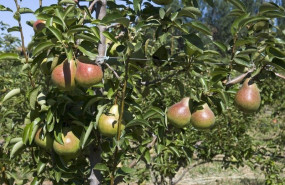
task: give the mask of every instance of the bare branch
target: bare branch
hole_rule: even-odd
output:
[[[180,181],[181,181],[184,176],[185,176],[188,171],[189,173],[189,170],[203,164],[208,163],[205,161],[201,161],[193,165],[191,165],[184,169],[182,173],[176,180],[171,183],[171,185],[175,185],[176,184]]]
[[[228,81],[227,83],[226,81],[226,86],[229,86],[239,83],[246,77],[251,73],[253,72],[253,70],[249,70],[249,71],[238,76],[233,79]]]
[[[285,76],[281,74],[277,73],[275,73],[275,75],[283,79],[285,79]]]
[[[119,75],[117,73],[108,63],[104,62],[103,64],[107,66],[113,73],[116,77],[118,79],[120,79]]]

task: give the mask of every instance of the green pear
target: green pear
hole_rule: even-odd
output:
[[[64,128],[62,138],[63,144],[58,143],[55,139],[53,143],[53,148],[56,153],[66,159],[71,159],[77,157],[78,154],[80,150],[80,141],[78,137],[74,134],[72,130],[68,128]]]
[[[116,135],[117,133],[118,125],[119,115],[119,111],[117,103],[110,108],[110,109],[108,114],[102,114],[99,119],[98,126],[98,128],[101,134],[105,136],[112,137]],[[123,130],[125,126],[122,123],[121,128]]]
[[[190,123],[191,115],[191,113],[189,107],[189,97],[185,97],[187,98],[184,98],[179,102],[175,104],[168,108],[167,115],[167,117],[171,124],[178,128],[182,128],[186,126]]]
[[[251,83],[250,78],[247,78],[244,82],[242,86],[237,93],[235,97],[235,105],[241,110],[246,113],[251,113],[256,111],[259,109],[261,101],[260,93],[258,88],[256,84],[255,83]]]
[[[47,134],[42,138],[41,139],[42,129],[41,127],[36,133],[34,139],[35,143],[40,147],[46,150],[51,151],[52,149],[53,143],[53,139],[49,133],[45,133]]]
[[[214,125],[215,121],[215,116],[211,109],[209,107],[207,103],[206,103],[202,105],[202,109],[199,109],[195,111],[192,115],[191,120],[192,125],[196,128],[201,129],[205,129],[210,128]]]

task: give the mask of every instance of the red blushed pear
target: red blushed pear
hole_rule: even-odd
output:
[[[215,116],[211,109],[209,107],[206,103],[202,105],[202,109],[199,109],[195,111],[192,115],[191,120],[192,125],[196,128],[201,129],[206,129],[210,128],[214,125],[215,121]]]
[[[171,124],[178,128],[182,128],[189,124],[190,122],[191,117],[191,113],[189,107],[189,97],[185,97],[187,98],[184,98],[179,102],[175,104],[168,108],[167,115],[167,117]]]
[[[34,31],[37,32],[41,31],[45,26],[46,21],[40,20],[38,20],[34,22],[33,27]]]
[[[77,84],[83,87],[89,87],[98,83],[102,81],[103,76],[103,72],[100,66],[97,65],[93,63],[86,57],[82,56],[77,58],[77,68],[75,78]]]
[[[74,62],[72,59],[69,63],[67,60],[60,64],[61,65],[56,66],[52,72],[51,77],[53,84],[57,86],[60,89],[65,91],[69,91],[74,89],[75,85],[75,79],[76,67]]]
[[[244,82],[242,86],[237,93],[235,97],[235,105],[241,110],[246,113],[251,113],[256,111],[259,109],[261,101],[260,93],[258,88],[256,84],[251,82],[249,77]]]
[[[78,137],[73,133],[71,129],[67,128],[64,128],[62,138],[63,144],[58,143],[55,139],[53,143],[53,148],[54,150],[58,155],[63,157],[63,158],[68,160],[77,157],[78,154],[80,150],[80,141]]]

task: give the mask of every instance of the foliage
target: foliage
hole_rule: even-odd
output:
[[[1,158],[6,164],[13,163],[3,173],[3,180],[15,180],[20,171],[33,176],[32,180],[27,176],[22,178],[22,184],[29,180],[34,184],[40,184],[47,179],[55,184],[87,184],[94,167],[95,172],[100,171],[103,177],[97,176],[103,184],[130,180],[139,183],[151,181],[155,184],[162,184],[174,177],[179,168],[193,164],[196,159],[206,162],[212,162],[217,155],[223,155],[222,164],[226,168],[232,165],[240,166],[249,160],[261,164],[267,176],[267,184],[273,184],[281,179],[274,176],[280,172],[276,167],[274,158],[267,160],[261,150],[256,146],[248,132],[255,115],[244,115],[233,106],[234,96],[239,87],[239,83],[229,83],[234,76],[249,72],[255,81],[262,86],[263,106],[267,103],[279,98],[277,94],[282,94],[282,86],[278,83],[273,86],[264,79],[269,77],[279,82],[276,73],[284,74],[285,59],[283,33],[275,23],[275,19],[284,17],[284,8],[273,3],[263,3],[253,10],[248,10],[245,2],[228,0],[226,4],[222,2],[224,8],[215,8],[213,1],[209,0],[202,2],[184,0],[179,8],[173,1],[173,6],[158,7],[147,1],[127,1],[120,5],[108,0],[106,17],[99,19],[92,16],[92,9],[70,0],[63,0],[53,5],[39,8],[34,12],[28,8],[18,7],[14,17],[20,24],[20,16],[24,13],[34,13],[38,19],[46,21],[43,29],[36,32],[27,48],[27,54],[15,55],[15,43],[19,42],[10,38],[11,45],[6,45],[0,55],[1,65],[6,64],[1,73],[7,78],[1,78],[1,88],[7,93],[1,101],[1,129],[1,139],[5,138],[5,145],[1,151]],[[79,55],[85,55],[104,68],[104,80],[100,83],[88,88],[77,86],[73,91],[61,91],[51,83],[51,73],[56,66],[65,61],[76,60]],[[175,128],[169,124],[166,115],[167,108],[184,97],[190,97],[190,107],[191,113],[206,101],[217,117],[215,127],[205,130],[197,130],[191,125],[181,129]],[[33,141],[36,132],[42,126],[44,134],[49,133],[57,143],[62,143],[62,133],[67,126],[80,138],[80,153],[71,160],[58,155],[53,151],[47,151],[36,146]],[[101,135],[97,127],[99,116],[115,104],[119,104],[121,108],[118,124],[126,124],[121,134],[119,127],[117,137],[106,137]],[[211,6],[208,10],[225,12],[233,21],[227,34],[215,37],[213,30],[203,23],[208,15],[198,8]],[[104,51],[105,36],[108,40],[107,54],[111,56],[111,47],[117,43],[115,55],[110,57],[102,56],[102,46]],[[284,133],[280,132],[280,142],[274,143],[275,149],[282,148]],[[214,16],[209,23],[211,27],[218,18]],[[94,155],[99,158],[94,165]],[[14,27],[14,30],[22,31],[20,27]],[[276,111],[284,111],[283,105]],[[20,168],[12,168],[20,163]],[[1,10],[10,10],[0,6]],[[12,135],[4,135],[10,133],[15,129]],[[229,17],[222,14],[218,15],[222,17]],[[102,27],[107,29],[102,33]],[[272,153],[276,152],[268,149]]]

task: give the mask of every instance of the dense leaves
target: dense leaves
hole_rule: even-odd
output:
[[[63,0],[56,4],[37,9],[34,14],[45,23],[42,29],[35,29],[35,33],[27,48],[26,60],[23,55],[17,55],[14,50],[0,54],[0,65],[5,65],[5,74],[10,76],[0,86],[6,92],[1,101],[1,126],[5,124],[5,130],[10,131],[15,129],[17,133],[1,136],[7,143],[1,153],[1,160],[11,158],[11,163],[21,158],[22,164],[28,160],[27,169],[17,169],[33,174],[32,184],[39,184],[48,179],[56,184],[86,184],[92,170],[99,170],[103,176],[100,180],[102,184],[129,180],[138,182],[151,181],[155,184],[161,184],[174,177],[179,168],[190,165],[197,159],[207,162],[213,161],[217,155],[222,155],[222,163],[225,168],[233,165],[240,166],[250,159],[264,162],[263,156],[254,158],[263,151],[257,148],[247,131],[253,118],[238,111],[233,104],[233,98],[239,87],[238,82],[230,83],[233,78],[241,74],[251,75],[255,81],[262,84],[268,75],[285,74],[284,34],[275,23],[275,18],[284,17],[284,8],[273,3],[263,3],[253,14],[242,1],[231,0],[222,3],[227,9],[217,8],[215,1],[182,1],[181,6],[173,5],[159,7],[147,1],[126,1],[120,5],[108,0],[106,16],[100,20],[95,17],[85,5]],[[82,54],[104,68],[104,81],[87,88],[78,86],[68,91],[62,91],[52,84],[51,75],[54,68],[64,62],[75,61]],[[192,125],[178,129],[169,124],[166,116],[167,108],[184,97],[190,97],[190,106],[191,113],[206,102],[217,117],[214,127],[206,130],[195,129]],[[52,151],[39,148],[34,142],[35,135],[40,126],[43,131],[42,139],[48,134],[57,142],[63,145],[65,131],[68,127],[80,139],[79,150],[74,156],[61,156]],[[98,129],[98,120],[102,114],[108,114],[107,110],[116,103],[121,106],[119,121],[112,124],[124,124],[126,128],[115,137],[102,136]],[[224,11],[231,16],[232,24],[227,28],[226,39],[217,34],[211,22],[207,25],[205,15],[215,10]],[[280,178],[271,178],[270,174],[279,172],[277,168],[272,168],[271,160],[264,164],[269,183],[280,182]],[[23,13],[34,13],[28,8],[22,8],[14,15],[18,21]],[[9,179],[18,179],[11,173],[17,173],[10,168],[7,172]],[[264,105],[274,89],[270,89],[264,97]],[[0,10],[9,11],[6,7],[0,6]],[[101,158],[97,162],[93,161],[94,156]],[[201,9],[207,5],[206,13]],[[16,74],[20,67],[21,74]]]

